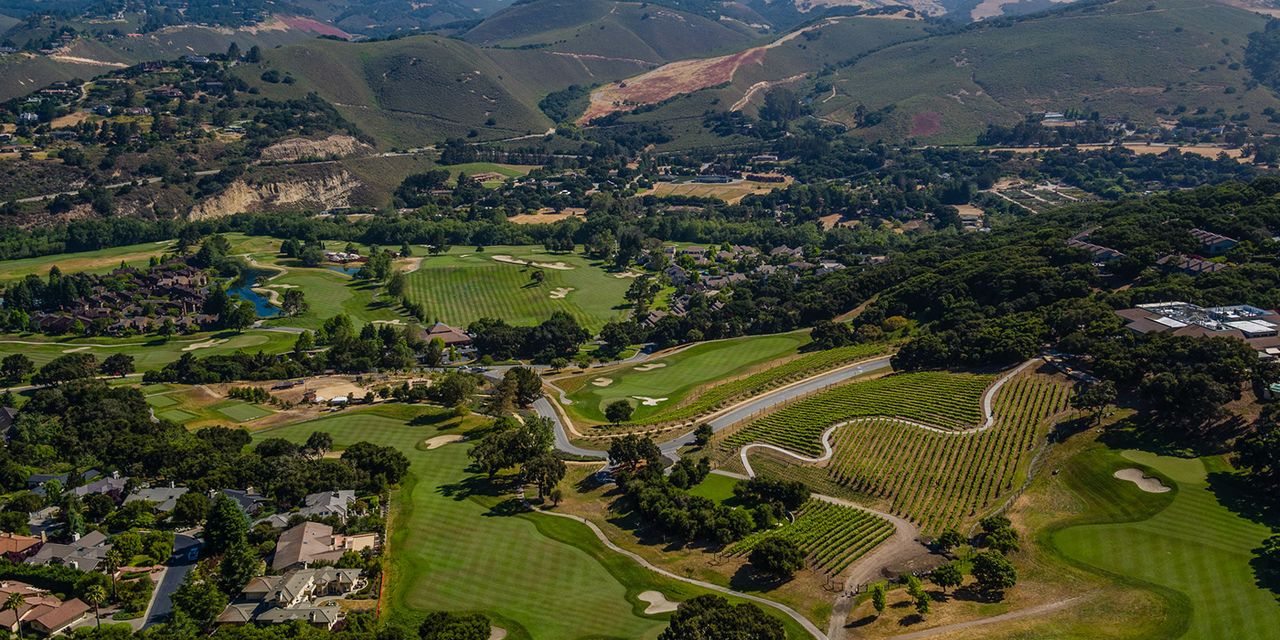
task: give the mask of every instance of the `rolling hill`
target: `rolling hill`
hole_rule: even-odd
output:
[[[552,51],[482,49],[456,39],[425,35],[385,41],[354,43],[317,39],[269,51],[261,64],[239,66],[236,72],[271,98],[301,97],[312,90],[335,105],[341,113],[377,139],[381,146],[411,147],[435,143],[446,137],[462,137],[474,130],[476,140],[491,140],[543,133],[554,124],[536,105],[546,94],[576,84],[588,85],[636,74],[650,66],[643,62],[570,55]],[[270,68],[294,77],[294,84],[264,82],[260,76]]]
[[[486,19],[463,36],[468,42],[485,47],[536,49],[583,55],[628,59],[659,63],[743,48],[759,39],[760,34],[745,26],[731,22],[721,23],[702,16],[654,4],[623,3],[606,0],[535,0],[514,5]]]

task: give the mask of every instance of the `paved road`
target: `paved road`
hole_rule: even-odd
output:
[[[774,406],[815,392],[825,387],[843,382],[862,375],[889,368],[890,355],[839,368],[771,391],[713,415],[707,422],[717,432]],[[583,448],[573,444],[570,440],[563,420],[547,398],[542,397],[534,405],[535,411],[540,415],[551,419],[555,425],[556,446],[558,450],[577,456],[607,459],[607,451]],[[674,461],[679,459],[678,449],[694,443],[695,437],[693,430],[659,445],[664,456]]]
[[[160,582],[156,585],[151,606],[146,616],[144,626],[146,627],[166,621],[172,612],[172,596],[185,580],[186,577],[196,565],[195,555],[199,549],[199,541],[189,535],[177,534],[175,538],[174,555]]]

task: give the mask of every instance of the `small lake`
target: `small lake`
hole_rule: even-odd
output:
[[[229,295],[253,303],[258,317],[275,317],[281,315],[281,310],[277,307],[271,305],[267,297],[253,290],[253,288],[258,286],[259,281],[269,276],[271,272],[264,270],[251,269],[244,271],[227,291]]]
[[[341,273],[350,276],[354,276],[360,269],[360,267],[348,266],[340,266],[332,265],[326,267],[327,269]]]

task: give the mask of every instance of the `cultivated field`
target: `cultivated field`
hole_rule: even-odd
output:
[[[465,442],[428,449],[422,443],[436,435],[465,433],[480,422],[475,416],[460,420],[441,410],[391,405],[357,411],[262,432],[257,437],[281,437],[301,443],[314,430],[330,432],[338,449],[362,440],[396,447],[410,458],[410,479],[392,497],[390,556],[383,607],[395,619],[415,626],[429,610],[481,611],[514,638],[655,638],[668,614],[643,615],[646,605],[637,598],[640,593],[657,590],[676,602],[705,593],[702,589],[661,577],[604,548],[584,525],[562,518],[521,512],[514,497],[504,491],[496,493],[484,477],[470,474]],[[510,490],[509,477],[499,477],[499,484]],[[789,638],[805,637],[789,626]]]
[[[652,189],[637,195],[653,195],[658,197],[677,196],[687,196],[719,199],[730,204],[736,204],[749,195],[769,193],[775,189],[783,189],[794,181],[789,176],[785,182],[777,183],[742,180],[724,184],[711,184],[691,182],[657,182]]]
[[[607,321],[625,315],[623,296],[632,279],[607,272],[602,266],[575,253],[551,254],[538,247],[497,246],[478,253],[471,247],[455,247],[446,255],[426,257],[418,269],[409,275],[409,297],[425,306],[427,316],[461,328],[482,317],[500,318],[517,325],[530,325],[545,321],[553,311],[566,311],[591,331],[597,330]],[[540,286],[530,280],[535,268],[509,260],[524,260],[541,266],[546,279]]]
[[[865,555],[894,533],[893,525],[882,518],[859,509],[838,505],[812,498],[800,508],[793,521],[778,528],[753,534],[730,547],[729,554],[736,556],[746,556],[763,540],[776,537],[794,542],[805,554],[810,567],[829,576],[837,575],[859,558]]]

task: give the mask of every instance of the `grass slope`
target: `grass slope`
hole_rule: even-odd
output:
[[[666,615],[646,616],[637,595],[646,590],[658,590],[678,601],[704,593],[701,589],[661,577],[604,548],[586,527],[573,521],[538,514],[520,513],[513,499],[486,494],[491,488],[485,478],[468,473],[467,444],[454,444],[427,451],[418,445],[438,433],[467,431],[479,421],[467,417],[463,423],[440,409],[425,412],[426,422],[434,421],[436,428],[410,425],[420,409],[398,406],[383,406],[259,432],[258,437],[280,437],[300,442],[316,429],[332,433],[337,449],[362,440],[395,447],[410,457],[410,478],[392,499],[388,608],[393,618],[414,625],[430,610],[482,611],[516,639],[655,638],[663,627]],[[795,629],[789,629],[789,638],[803,638]]]
[[[454,247],[448,254],[425,258],[417,271],[409,275],[409,297],[425,305],[427,316],[461,328],[482,317],[500,318],[517,325],[532,325],[547,319],[553,311],[566,311],[588,329],[597,330],[607,321],[624,315],[623,295],[632,281],[628,278],[618,278],[578,254],[549,254],[540,247],[500,247],[488,247],[484,253],[475,253],[473,248]],[[546,280],[541,286],[531,286],[531,269],[521,265],[501,263],[493,258],[502,255],[542,263],[564,262],[572,270],[544,269]],[[562,289],[572,289],[562,298],[552,298],[552,294]]]
[[[655,62],[705,56],[717,51],[741,48],[758,38],[757,34],[728,22],[723,23],[663,6],[596,0],[537,0],[515,5],[490,17],[465,34],[464,39],[482,46],[525,47],[543,47],[556,51],[597,56],[632,58]]]
[[[1140,123],[1154,124],[1158,107],[1223,108],[1227,116],[1251,112],[1251,125],[1262,126],[1261,110],[1280,106],[1280,100],[1264,88],[1246,90],[1248,71],[1232,63],[1241,62],[1248,34],[1264,27],[1265,17],[1213,2],[1170,0],[1154,5],[1144,0],[1120,0],[1111,3],[1070,8],[1003,27],[985,26],[885,48],[826,78],[836,89],[838,97],[815,105],[821,117],[852,124],[854,110],[860,103],[872,110],[895,104],[896,108],[884,124],[867,129],[867,137],[898,139],[910,137],[937,142],[970,142],[989,122],[1012,123],[1033,112],[1080,109],[1112,116],[1130,115]]]
[[[1190,639],[1233,638],[1239,640],[1273,638],[1280,627],[1280,607],[1272,594],[1257,587],[1250,565],[1253,551],[1270,532],[1268,527],[1245,519],[1227,509],[1209,489],[1205,460],[1171,458],[1138,451],[1126,451],[1107,459],[1108,471],[1135,466],[1175,486],[1176,493],[1160,495],[1140,492],[1133,484],[1098,474],[1096,482],[1113,482],[1107,492],[1119,506],[1117,515],[1144,516],[1144,503],[1168,506],[1148,517],[1124,523],[1079,525],[1056,531],[1051,540],[1062,554],[1107,572],[1176,593],[1187,616],[1183,632],[1175,637]]]

